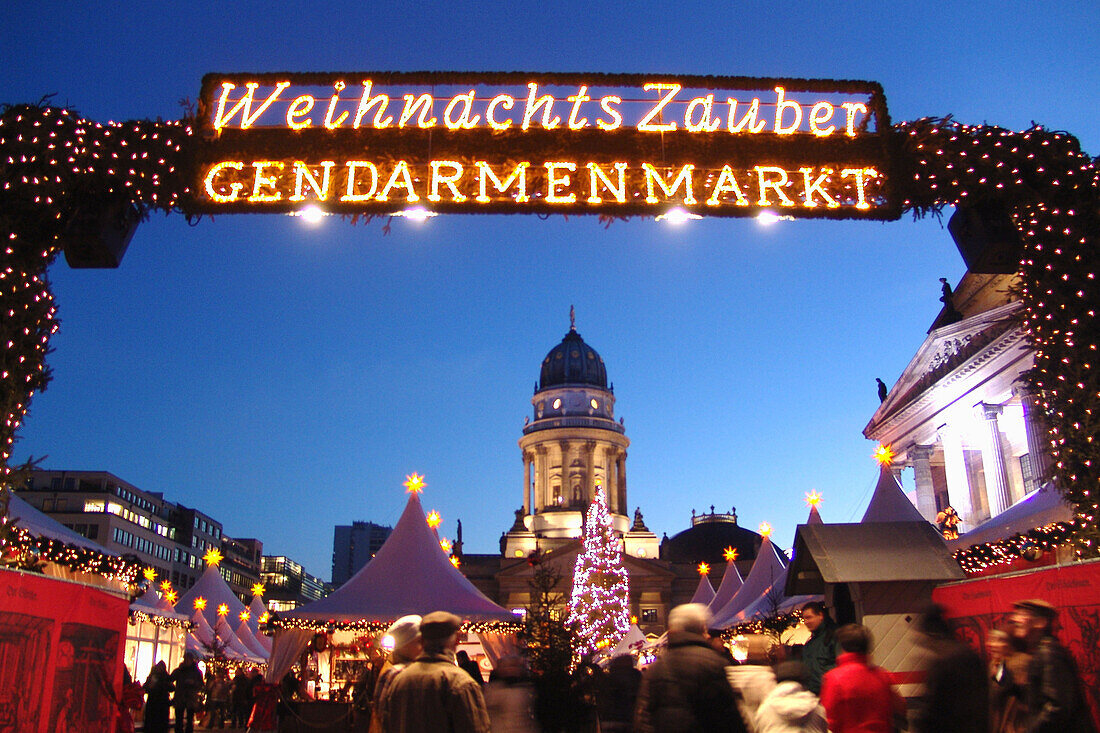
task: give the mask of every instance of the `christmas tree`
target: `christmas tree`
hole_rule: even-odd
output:
[[[583,552],[578,555],[574,569],[573,588],[569,606],[569,624],[573,631],[575,659],[582,659],[600,650],[609,651],[625,636],[629,628],[628,606],[629,602],[627,575],[622,563],[620,541],[613,533],[603,488],[597,487],[595,498],[587,513],[583,540]]]

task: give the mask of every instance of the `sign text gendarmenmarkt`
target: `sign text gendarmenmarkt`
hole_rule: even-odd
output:
[[[417,72],[304,74],[213,74],[205,76],[200,102],[202,144],[192,181],[192,207],[199,212],[292,212],[311,204],[334,213],[385,214],[420,205],[436,212],[649,214],[658,215],[675,207],[706,216],[752,216],[766,209],[789,216],[896,219],[900,208],[891,200],[887,138],[889,120],[881,87],[872,82],[637,75]]]

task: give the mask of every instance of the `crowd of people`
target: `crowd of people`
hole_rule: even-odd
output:
[[[926,658],[922,695],[907,702],[898,694],[893,676],[873,663],[873,637],[866,627],[856,624],[836,625],[821,602],[804,604],[800,616],[811,636],[801,647],[788,648],[761,637],[751,637],[739,660],[710,628],[711,615],[704,604],[685,604],[669,613],[667,646],[654,663],[639,671],[630,655],[616,657],[603,669],[583,665],[579,675],[592,682],[577,703],[591,708],[580,728],[605,733],[671,733],[701,731],[741,733],[848,732],[879,733],[908,730],[918,733],[1087,733],[1094,731],[1084,691],[1071,656],[1055,637],[1057,611],[1042,599],[1017,602],[1007,628],[989,631],[986,661],[955,637],[940,608],[932,606],[914,623]],[[386,632],[389,652],[366,667],[350,694],[372,733],[419,733],[423,731],[486,733],[537,731],[535,692],[522,657],[501,658],[486,683],[477,664],[457,648],[462,620],[449,612],[399,618]],[[175,733],[191,733],[199,710],[206,728],[245,727],[263,681],[257,674],[214,672],[205,679],[191,654],[170,674],[160,661],[136,694],[145,693],[144,731],[168,733],[170,708],[175,708]]]
[[[146,733],[193,733],[197,724],[210,729],[242,729],[248,727],[258,688],[264,684],[258,669],[247,673],[239,668],[231,678],[226,669],[214,669],[204,676],[197,655],[187,651],[178,665],[170,674],[164,661],[158,661],[143,684],[131,681],[129,673],[125,673],[120,707],[123,711],[118,728],[121,733],[132,733],[135,729],[133,714],[141,710],[142,730]]]

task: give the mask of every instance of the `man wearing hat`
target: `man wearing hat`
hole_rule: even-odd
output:
[[[453,731],[457,733],[489,733],[490,724],[480,685],[455,664],[455,651],[462,620],[449,612],[437,611],[424,616],[420,624],[422,654],[393,679],[382,703],[382,728],[389,733],[419,733],[423,731]]]
[[[414,614],[401,617],[391,625],[381,639],[382,647],[389,650],[389,656],[382,668],[375,683],[370,728],[371,733],[379,733],[383,730],[381,718],[381,712],[384,699],[395,676],[420,655],[421,649],[420,624],[423,618]]]
[[[1053,605],[1040,598],[1015,602],[1012,618],[1014,636],[1025,642],[1032,656],[1028,666],[1025,700],[1029,716],[1028,733],[1091,733],[1094,729],[1073,658],[1053,635],[1057,612]]]

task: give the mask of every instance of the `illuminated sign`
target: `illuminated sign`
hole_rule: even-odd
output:
[[[705,216],[755,216],[763,210],[799,217],[897,218],[900,207],[890,199],[889,121],[881,88],[872,82],[589,74],[457,73],[376,73],[332,74],[210,74],[204,79],[199,111],[203,143],[192,176],[190,210],[196,213],[241,212],[294,212],[311,205],[333,213],[395,214],[415,206],[439,213],[592,213],[612,216],[663,215],[674,209]]]

